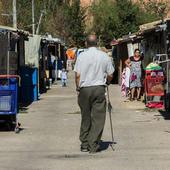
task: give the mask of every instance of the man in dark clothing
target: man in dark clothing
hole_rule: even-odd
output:
[[[81,118],[82,118],[81,122],[80,135],[81,147],[81,151],[85,152],[89,151],[91,154],[100,150],[99,142],[101,138],[104,127],[106,114],[106,104],[105,91],[106,81],[109,82],[111,81],[114,70],[112,63],[108,55],[97,48],[97,39],[95,35],[88,35],[86,43],[88,50],[80,54],[76,62],[74,70],[75,72],[76,89],[78,92],[78,103],[80,107],[81,111]]]

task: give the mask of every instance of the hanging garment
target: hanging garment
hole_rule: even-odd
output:
[[[130,86],[130,69],[131,68],[127,67],[125,69],[125,84],[126,88],[129,88]]]
[[[126,73],[126,68],[124,68],[122,73],[121,80],[122,80],[121,83],[121,91],[122,97],[126,97],[126,80],[125,82],[126,76],[125,77]]]

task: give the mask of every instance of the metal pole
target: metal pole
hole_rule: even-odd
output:
[[[35,32],[35,20],[34,7],[34,0],[32,0],[32,33],[34,36]]]
[[[115,144],[117,143],[114,141],[113,129],[112,120],[112,114],[111,116],[112,112],[112,108],[113,109],[111,104],[109,94],[109,89],[107,85],[107,89],[108,103],[108,109],[110,122],[111,134],[112,139],[112,143],[110,143],[110,145],[113,151],[115,150],[113,146]]]
[[[16,4],[16,0],[13,0],[13,26],[16,30],[17,28],[17,15]]]
[[[108,104],[108,108],[110,123],[111,130],[112,144],[114,144],[114,138],[113,131],[112,118],[112,114],[111,116],[112,112],[112,108],[113,109],[111,104],[109,94],[109,89],[107,85],[107,90]]]
[[[166,58],[167,62],[167,68],[166,73],[167,71],[166,75],[167,73],[166,78],[167,76],[167,82],[166,87],[167,85],[166,90],[167,90],[166,93],[169,94],[169,67],[168,56],[168,54]]]
[[[9,62],[10,53],[9,55],[10,51],[10,32],[8,32],[8,45],[7,58],[7,70],[6,74],[9,75],[10,73],[10,69],[9,71],[10,67],[10,62],[9,64],[10,60]]]
[[[36,31],[36,34],[39,34],[40,25],[42,20],[43,15],[43,11],[41,11],[41,13],[40,17]]]

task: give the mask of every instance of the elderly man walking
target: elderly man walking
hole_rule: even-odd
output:
[[[106,104],[105,91],[106,83],[110,83],[114,70],[112,63],[108,55],[97,48],[97,39],[96,35],[89,35],[87,38],[86,43],[88,50],[80,54],[76,62],[74,70],[75,72],[76,89],[78,93],[78,103],[80,107],[81,111],[81,118],[80,136],[81,146],[80,150],[83,152],[87,152],[94,153],[100,150],[99,140],[100,141],[104,127],[106,114]]]

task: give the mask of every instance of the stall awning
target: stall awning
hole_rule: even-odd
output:
[[[159,20],[157,21],[156,21],[149,23],[144,24],[139,26],[139,30],[138,34],[140,35],[151,32],[156,30],[160,31],[158,30],[162,30],[167,27],[166,26],[166,25],[161,22],[163,21]],[[166,18],[164,21],[165,23],[170,21],[170,18]]]
[[[24,30],[18,29],[14,29],[16,28],[6,26],[0,25],[0,31],[3,32],[1,31],[6,31],[17,32],[25,35],[29,35],[29,32]]]

